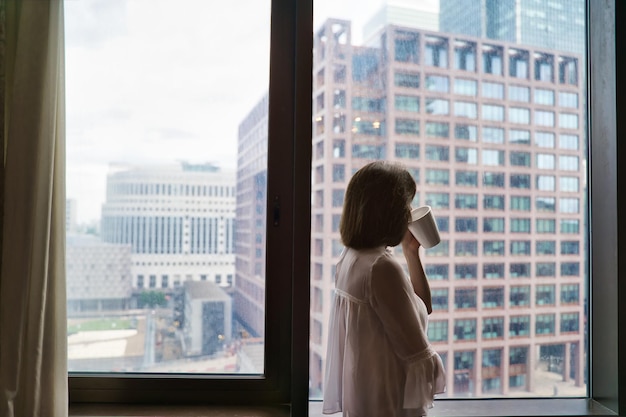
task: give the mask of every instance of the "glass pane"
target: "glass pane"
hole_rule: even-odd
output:
[[[587,392],[586,311],[587,297],[586,206],[587,126],[585,78],[585,1],[557,0],[546,2],[509,2],[461,0],[386,2],[368,7],[371,2],[316,0],[314,15],[314,74],[345,64],[348,74],[355,74],[355,64],[368,61],[367,74],[347,76],[341,83],[322,83],[314,77],[313,96],[338,90],[372,99],[410,97],[414,105],[390,106],[375,115],[356,108],[314,110],[313,120],[329,120],[344,116],[350,121],[365,120],[389,126],[405,126],[409,117],[416,128],[410,132],[388,129],[375,138],[352,132],[313,132],[313,147],[330,149],[334,140],[346,141],[346,150],[367,148],[371,152],[347,153],[340,160],[346,166],[345,187],[356,170],[373,159],[398,160],[412,172],[419,172],[415,202],[432,206],[435,217],[445,220],[441,244],[424,252],[422,258],[438,306],[431,315],[427,336],[446,364],[447,392],[439,397],[524,397],[585,396]],[[327,250],[311,253],[322,276],[312,282],[312,294],[323,294],[323,308],[310,314],[314,329],[321,325],[322,339],[311,338],[311,398],[320,398],[323,392],[329,316],[334,300],[334,268],[340,257]],[[337,223],[323,229],[313,229],[313,241],[325,247],[340,239]],[[341,215],[341,208],[327,201],[313,207],[313,219]],[[339,184],[327,178],[313,184],[313,194],[329,197]],[[339,160],[332,155],[314,155],[313,164],[328,173]],[[403,264],[402,251],[398,248],[393,251]]]
[[[70,371],[213,374],[235,373],[264,374],[265,224],[270,1],[247,1],[244,14],[240,3],[217,8],[205,0],[156,0],[148,2],[129,0],[85,0],[65,2],[67,77],[67,257],[68,355]],[[339,168],[329,179],[342,179]]]

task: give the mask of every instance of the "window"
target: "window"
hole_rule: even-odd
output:
[[[455,271],[455,279],[477,279],[477,266],[474,264],[456,264],[454,269]]]
[[[563,177],[559,177],[559,189],[563,192],[578,192],[579,190],[579,178],[577,177],[573,177],[561,176]]]
[[[488,218],[484,218],[483,223],[483,232],[490,233],[504,233],[504,218],[500,217],[497,218],[489,217]]]
[[[502,338],[504,335],[504,318],[502,317],[483,318],[483,322],[482,339],[489,339]]]
[[[446,138],[450,137],[449,136],[449,124],[444,122],[426,122],[426,137]]]
[[[558,95],[559,106],[568,108],[572,108],[577,109],[579,105],[578,102],[578,95],[577,93],[567,92],[559,92]]]
[[[527,79],[529,76],[529,55],[528,51],[513,49],[512,47],[509,51],[509,74],[511,77]]]
[[[398,71],[394,73],[394,85],[399,87],[412,88],[420,88],[420,77],[419,73],[410,73]]]
[[[478,253],[478,246],[476,241],[462,240],[457,240],[455,243],[455,256],[476,256]]]
[[[538,53],[534,53],[535,72],[534,76],[535,80],[549,82],[553,82],[554,78],[553,74],[554,60],[554,56],[550,54]]]
[[[483,120],[494,121],[504,121],[504,108],[503,106],[488,104],[483,104],[481,112]]]
[[[553,262],[537,262],[536,265],[536,273],[535,273],[537,277],[552,277],[556,276],[556,264]]]
[[[510,337],[523,336],[530,336],[530,316],[526,315],[527,316],[511,316],[509,324],[509,333]]]
[[[405,31],[396,31],[394,40],[395,60],[399,62],[404,62],[419,63],[419,58],[418,52],[419,50],[419,39],[416,33]]]
[[[518,386],[521,388],[526,385],[527,380],[525,375],[519,371],[519,367],[514,367],[514,365],[521,364],[525,365],[531,362],[527,359],[533,355],[529,355],[529,349],[534,349],[536,346],[526,346],[516,347],[512,346],[503,352],[504,356],[503,364],[506,364],[507,359],[509,358],[511,367],[509,370],[509,386],[512,387]],[[450,351],[448,354],[448,360],[446,364],[450,365],[454,364],[454,369],[458,370],[460,374],[466,370],[471,373],[474,377],[476,373],[483,371],[477,366],[480,366],[480,355],[478,363],[474,359],[474,355],[479,354],[474,352],[454,352]],[[494,53],[493,49],[483,48],[482,45],[479,51],[481,55],[480,67],[482,72],[485,72],[487,76],[493,79],[501,79],[496,75],[503,70],[502,60],[504,55],[501,53]],[[578,85],[577,65],[579,65],[578,59],[570,58],[570,64],[565,64],[563,58],[568,58],[564,56],[559,56],[555,67],[557,74],[556,73],[557,82],[565,83],[563,82],[568,81],[571,83],[565,87],[575,90],[576,83]],[[386,154],[383,149],[372,143],[363,143],[355,144],[350,141],[349,143],[348,156],[351,156],[350,151],[358,148],[359,152],[355,152],[354,158],[384,158]],[[584,225],[580,230],[578,223],[575,227],[572,223],[562,221],[557,214],[557,220],[562,228],[559,230],[576,230],[575,234],[584,233],[585,229]],[[420,88],[420,77],[418,74],[414,74],[414,78],[403,87],[406,88]],[[508,199],[508,193],[502,192],[503,195],[500,203],[494,204],[484,204],[489,208],[500,207],[505,210],[504,198]],[[333,38],[332,33],[328,33],[327,40],[328,44],[326,50],[327,55],[335,53],[334,49],[330,47]],[[447,342],[448,324],[452,330],[452,323],[446,322],[442,328],[442,333],[445,328],[445,338],[440,339]],[[390,52],[390,59],[395,59],[395,51]],[[429,329],[429,337],[430,335],[431,327],[433,327],[434,320],[430,322]],[[583,142],[577,146],[586,147],[585,140],[583,137]],[[316,60],[320,53],[318,48],[315,51]],[[586,162],[587,161],[581,160],[580,165],[584,167]],[[329,273],[329,269],[325,268],[323,273],[328,274]],[[396,49],[394,43],[391,41],[390,46]],[[331,81],[332,77],[327,74],[327,80]],[[332,72],[331,68],[326,68],[326,72]],[[507,61],[507,73],[509,70],[509,64]],[[485,351],[483,348],[483,362],[484,360]],[[525,170],[518,169],[518,172],[522,172]],[[424,197],[424,193],[422,190],[422,200]],[[412,52],[407,53],[407,55],[411,56]],[[456,53],[453,58],[456,62]],[[485,375],[482,380],[488,379]],[[576,216],[570,216],[572,217],[576,217],[575,221],[579,218]],[[358,33],[354,29],[353,34]],[[496,52],[499,46],[495,46]],[[584,102],[584,96],[580,98]],[[510,134],[508,139],[512,141]],[[502,381],[503,385],[508,381]],[[536,63],[532,60],[533,66]],[[421,61],[424,61],[424,57],[422,57]],[[358,145],[358,147],[353,147],[354,145]],[[582,126],[583,120],[580,121]],[[418,49],[416,53],[420,53]],[[329,196],[327,193],[327,201]],[[435,339],[434,335],[431,339]],[[510,354],[506,354],[507,350]],[[489,353],[488,357],[492,357]],[[465,376],[469,374],[461,374]],[[480,386],[477,390],[480,391]],[[582,317],[581,319],[581,326],[582,324]],[[562,55],[566,55],[564,52]],[[481,73],[480,76],[484,76]],[[518,146],[516,149],[520,149]],[[327,148],[327,154],[329,149]],[[390,150],[393,148],[387,148]],[[345,73],[348,74],[347,70]],[[486,203],[487,199],[484,200]],[[491,360],[487,362],[492,362]]]
[[[579,122],[578,120],[578,116],[577,114],[567,113],[560,113],[559,116],[559,127],[561,128],[572,129],[578,129]]]
[[[426,149],[425,154],[426,160],[433,161],[449,161],[449,148],[446,146],[426,145]]]
[[[495,143],[500,144],[504,143],[504,129],[500,128],[492,127],[483,127],[482,132],[482,141],[486,143]]]
[[[461,186],[474,187],[478,185],[478,173],[475,171],[455,171],[455,184]]]
[[[429,339],[432,343],[443,342],[448,342],[448,320],[434,320],[429,322],[428,331],[427,335]]]
[[[483,243],[483,254],[487,256],[503,256],[505,253],[505,242],[501,240],[494,241],[490,240],[485,240]]]
[[[534,124],[538,126],[547,126],[551,127],[555,125],[555,117],[554,112],[541,110],[534,110]]]
[[[548,233],[552,234],[555,233],[556,225],[556,221],[553,219],[536,219],[536,232],[539,233]]]
[[[504,278],[505,274],[505,265],[502,263],[496,263],[492,264],[483,264],[483,278],[488,279],[499,279]]]
[[[461,163],[465,163],[475,165],[478,161],[478,151],[474,148],[456,147],[455,152],[455,161]]]
[[[559,168],[560,170],[569,171],[578,171],[579,169],[579,160],[577,156],[560,155],[559,158]]]
[[[530,277],[530,273],[531,269],[530,263],[511,263],[509,272],[511,277],[515,278],[524,277]]]
[[[556,210],[556,199],[553,197],[536,197],[536,202],[535,207],[538,212],[555,212]]]
[[[463,117],[471,119],[477,119],[477,106],[475,103],[467,102],[456,101],[454,104],[454,115],[458,117]]]
[[[579,221],[575,219],[561,219],[559,223],[560,225],[560,233],[567,234],[579,234]]]
[[[509,120],[511,123],[522,124],[530,124],[530,110],[525,108],[509,107]]]
[[[476,319],[455,319],[454,324],[454,341],[472,340],[476,340]]]
[[[448,289],[444,288],[435,288],[437,289],[432,289],[431,294],[432,304],[433,310],[441,310],[445,311],[448,310]]]
[[[530,233],[530,227],[531,219],[527,218],[512,218],[511,221],[511,229],[510,229],[512,233]]]
[[[427,114],[436,115],[449,115],[449,101],[444,99],[432,98],[425,98],[425,110]]]
[[[425,272],[428,279],[433,280],[448,280],[448,264],[428,264],[424,266]]]
[[[536,88],[534,91],[534,103],[538,104],[550,106],[554,106],[555,102],[555,98],[554,91],[545,89]]]
[[[434,36],[426,36],[425,42],[425,46],[424,55],[425,53],[424,61],[426,65],[444,68],[448,67],[448,42],[446,39]]]
[[[418,144],[396,143],[395,148],[395,156],[398,158],[419,159],[420,149]]]
[[[435,185],[448,185],[450,181],[449,180],[449,170],[445,169],[426,169],[426,176],[425,178],[426,184]]]
[[[485,195],[483,198],[483,208],[485,209],[500,210],[504,210],[505,206],[504,200],[504,196],[498,195]]]
[[[510,161],[510,166],[516,166],[531,167],[531,154],[528,152],[516,152],[512,151],[509,153]]]
[[[510,177],[510,188],[526,189],[530,189],[531,187],[531,178],[529,174],[511,174]]]
[[[540,306],[543,305],[554,305],[556,301],[555,292],[555,285],[538,285],[536,288],[536,305]]]
[[[478,204],[478,196],[475,194],[455,194],[455,208],[460,209],[470,209],[472,210],[477,208]]]
[[[483,175],[483,185],[486,187],[490,187],[501,188],[505,187],[505,173],[484,172]]]
[[[545,148],[554,148],[555,144],[555,136],[553,133],[547,132],[536,132],[535,135],[535,143],[538,147]]]
[[[487,74],[502,75],[503,69],[503,48],[499,46],[495,46],[483,44],[482,48],[483,66],[483,72]]]
[[[511,129],[509,132],[509,142],[513,144],[529,145],[531,143],[530,136],[530,131],[526,130]]]
[[[455,94],[471,96],[477,96],[477,81],[473,80],[457,78],[454,81],[454,92]]]
[[[442,92],[446,93],[449,92],[449,78],[445,76],[433,75],[426,75],[425,80],[425,86],[426,90],[433,91]]]
[[[482,149],[482,161],[483,165],[494,166],[503,166],[505,163],[505,152],[500,150],[488,149]]]
[[[454,41],[454,69],[468,71],[476,72],[476,43],[459,40]]]
[[[395,102],[394,100],[395,109],[400,111],[415,112],[420,112],[420,98],[416,96],[399,95],[395,95]]]
[[[475,288],[456,288],[454,292],[454,305],[455,309],[472,309],[476,308],[476,303],[477,297]]]
[[[455,231],[460,232],[469,233],[473,233],[477,232],[478,219],[475,217],[459,217],[455,219]]]
[[[560,135],[559,136],[559,149],[577,150],[579,149],[578,142],[579,144],[578,135],[562,134]]]
[[[578,255],[580,252],[580,242],[578,241],[561,241],[561,249],[560,253],[563,255]]]
[[[580,300],[579,295],[579,284],[562,284],[561,287],[560,300],[561,304],[579,304]]]
[[[482,96],[485,98],[500,99],[504,99],[504,85],[501,83],[497,83],[484,81],[482,84]]]
[[[510,289],[510,303],[511,307],[526,306],[530,305],[530,286],[526,285],[522,286],[512,286]]]
[[[513,101],[526,102],[530,102],[530,88],[522,86],[510,85],[508,90],[509,96],[509,100]]]
[[[564,333],[579,332],[579,313],[561,313],[560,318],[560,332]]]
[[[395,133],[401,135],[419,135],[420,131],[420,126],[419,120],[407,119],[396,119],[395,124]]]
[[[531,251],[530,246],[531,246],[530,241],[518,240],[512,240],[510,243],[510,254],[513,255],[530,255]]]
[[[556,179],[554,176],[546,175],[537,175],[536,178],[536,186],[538,190],[545,191],[555,191],[556,189]]]
[[[426,205],[430,205],[433,208],[449,208],[449,193],[434,193],[430,192],[426,194]]]
[[[555,169],[556,165],[556,162],[555,155],[551,154],[547,154],[539,153],[537,154],[536,155],[536,164],[537,168],[542,169],[546,169],[550,170]]]
[[[455,139],[467,140],[473,142],[477,142],[477,127],[473,125],[461,124],[456,124],[454,128],[454,135]]]
[[[483,308],[499,308],[504,306],[504,287],[487,287],[483,289]]]
[[[535,333],[537,335],[550,335],[555,333],[555,314],[540,314],[536,316],[536,320]]]

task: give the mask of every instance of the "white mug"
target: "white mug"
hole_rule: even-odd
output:
[[[431,248],[437,245],[441,240],[436,222],[430,206],[424,206],[413,209],[411,212],[411,220],[408,226],[409,230],[420,244],[425,248]]]

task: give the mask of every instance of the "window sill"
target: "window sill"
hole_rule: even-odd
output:
[[[430,410],[429,416],[451,417],[456,416],[479,416],[483,417],[518,416],[614,416],[618,415],[592,399],[469,399],[467,400],[441,400],[437,401],[434,408]],[[187,417],[290,417],[288,406],[279,407],[261,406],[256,407],[218,406],[177,406],[98,404],[72,404],[70,408],[69,417],[86,417],[105,416],[114,417],[137,416]],[[322,417],[322,401],[311,401],[309,408],[309,417]],[[333,415],[339,417],[342,415],[338,413]]]

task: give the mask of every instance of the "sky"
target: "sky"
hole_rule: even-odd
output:
[[[111,164],[158,164],[182,161],[215,163],[227,169],[235,169],[238,125],[267,91],[269,67],[270,0],[237,0],[229,10],[213,0],[65,0],[67,136],[67,198],[76,200],[79,224],[99,220],[101,207],[105,199],[106,176]],[[328,17],[353,20],[353,38],[358,42],[361,25],[381,6],[382,0],[320,0],[315,2],[315,28]]]

